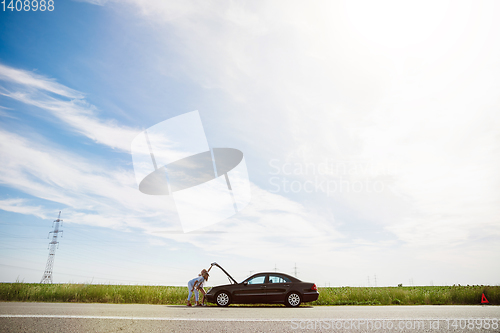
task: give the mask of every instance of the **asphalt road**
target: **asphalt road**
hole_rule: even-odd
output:
[[[500,306],[331,306],[290,308],[282,307],[198,307],[128,304],[35,303],[0,302],[0,332],[392,332],[500,332]]]

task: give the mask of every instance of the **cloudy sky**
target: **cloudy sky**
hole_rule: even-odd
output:
[[[314,1],[213,1],[116,0],[55,1],[55,11],[1,11],[0,17],[0,281],[40,282],[47,259],[48,234],[60,210],[64,232],[55,258],[53,282],[183,285],[216,260],[239,281],[258,271],[282,271],[319,285],[346,286],[500,284],[500,20],[500,4],[496,1]],[[171,196],[150,196],[138,191],[131,155],[131,141],[142,131],[162,121],[197,109],[210,147],[234,147],[244,154],[251,186],[251,203],[229,219],[185,234]],[[214,269],[209,286],[227,281],[220,271]]]

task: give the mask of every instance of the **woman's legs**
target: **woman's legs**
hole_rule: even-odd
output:
[[[193,287],[193,284],[188,283],[188,288],[189,292],[187,300],[187,305],[189,306],[191,305],[190,300],[193,293],[192,291]],[[197,293],[195,295],[197,301],[198,296],[197,298]]]
[[[202,302],[200,303],[205,304],[205,297],[206,293],[203,287],[202,286],[199,290],[202,294],[203,295],[202,300]]]
[[[196,303],[197,304],[199,304],[199,296],[198,289],[195,289],[194,292]]]

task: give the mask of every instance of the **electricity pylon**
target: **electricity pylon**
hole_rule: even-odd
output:
[[[40,283],[52,283],[52,275],[55,253],[56,249],[59,243],[57,240],[59,232],[64,232],[61,230],[59,230],[59,224],[60,222],[62,227],[62,221],[60,218],[61,212],[60,210],[57,220],[54,221],[54,230],[50,232],[48,238],[50,237],[50,233],[52,233],[52,240],[49,244],[49,253],[47,262],[44,274]]]

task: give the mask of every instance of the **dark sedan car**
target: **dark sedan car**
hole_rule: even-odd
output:
[[[206,300],[211,303],[215,303],[219,306],[227,306],[232,303],[246,304],[255,303],[280,303],[292,307],[297,307],[303,302],[309,302],[317,300],[319,296],[317,287],[314,283],[302,282],[296,278],[283,273],[269,272],[258,273],[251,276],[239,284],[219,265],[215,264],[227,275],[230,280],[231,284],[217,286],[210,289],[207,293]]]

